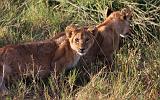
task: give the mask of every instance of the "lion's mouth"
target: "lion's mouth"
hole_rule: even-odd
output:
[[[129,36],[131,34],[129,32],[125,34],[120,34],[120,37],[125,38]]]
[[[120,37],[124,38],[128,36],[126,35],[120,34]]]
[[[81,53],[82,52],[78,52],[79,55],[82,56],[86,54],[85,52]]]
[[[79,56],[80,54],[81,56],[86,54],[86,50],[84,49],[80,49],[78,52]]]

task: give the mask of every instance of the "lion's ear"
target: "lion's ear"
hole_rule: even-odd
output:
[[[88,31],[90,31],[92,35],[96,37],[98,33],[98,31],[97,27],[93,26],[95,27],[90,27],[89,26]]]
[[[130,20],[132,16],[132,13],[130,8],[124,8],[121,10],[122,16],[123,14],[123,19],[128,20]]]
[[[112,11],[113,13],[112,9],[108,9],[107,11],[107,15],[106,13],[107,17],[110,15],[111,15]]]
[[[73,33],[77,28],[77,26],[73,24],[72,24],[68,26],[67,26],[65,30],[65,31],[67,38],[71,38],[71,37]]]

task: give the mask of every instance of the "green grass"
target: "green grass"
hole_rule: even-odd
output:
[[[52,38],[53,34],[59,32],[64,31],[65,27],[71,23],[76,23],[80,25],[96,25],[101,22],[106,17],[106,13],[109,8],[113,10],[120,10],[121,8],[129,6],[133,10],[132,28],[134,31],[133,40],[125,39],[122,47],[117,52],[115,55],[115,71],[106,73],[102,70],[97,73],[98,74],[93,74],[99,66],[93,66],[92,70],[88,73],[90,77],[90,81],[85,85],[76,87],[76,80],[81,74],[80,70],[76,70],[72,71],[69,75],[63,75],[58,82],[51,76],[46,83],[43,81],[36,81],[32,80],[28,86],[27,82],[20,80],[16,84],[8,86],[10,91],[9,95],[5,97],[7,100],[16,99],[23,99],[27,98],[32,99],[44,99],[51,100],[59,97],[64,100],[70,100],[74,99],[81,100],[115,100],[113,99],[122,100],[152,100],[156,100],[160,99],[160,0],[72,0],[73,2],[66,0],[59,0],[60,2],[57,6],[53,1],[55,0],[49,0],[53,2],[50,7],[46,0],[0,0],[0,45],[1,47],[7,44],[16,44],[25,42],[30,41],[43,40],[48,38]]]

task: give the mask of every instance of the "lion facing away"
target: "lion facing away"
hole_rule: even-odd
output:
[[[4,83],[5,85],[5,79],[9,78],[10,77],[14,77],[15,80],[17,76],[24,75],[28,75],[33,74],[40,76],[38,77],[44,77],[51,73],[54,75],[56,75],[63,71],[65,69],[74,66],[79,60],[82,55],[85,55],[90,48],[93,44],[94,42],[95,32],[86,28],[79,28],[74,25],[69,25],[71,26],[66,27],[65,33],[66,37],[61,43],[55,40],[49,41],[51,40],[42,41],[16,45],[10,45],[0,48],[0,90],[2,90],[2,91],[6,89]]]

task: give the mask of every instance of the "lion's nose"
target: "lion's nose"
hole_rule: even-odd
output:
[[[80,48],[80,52],[83,53],[85,49],[84,48]]]

